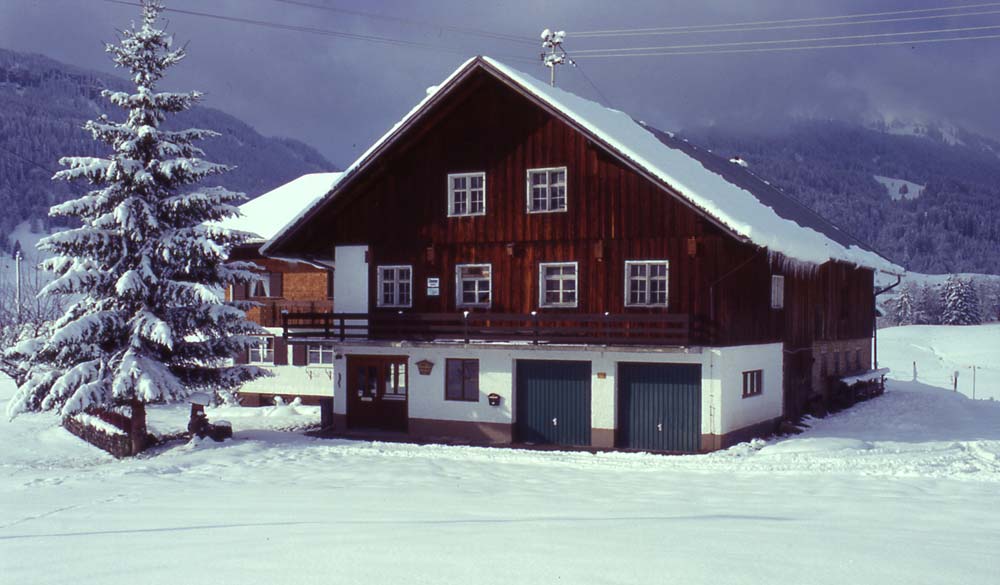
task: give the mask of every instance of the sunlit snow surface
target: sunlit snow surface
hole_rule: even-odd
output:
[[[711,455],[672,457],[622,453],[592,454],[320,440],[278,429],[301,428],[317,421],[318,413],[307,407],[209,410],[209,416],[233,421],[235,440],[224,443],[175,444],[132,461],[116,461],[64,432],[49,415],[28,415],[0,426],[0,583],[107,583],[133,580],[153,584],[211,581],[246,584],[303,583],[642,583],[727,584],[791,583],[834,584],[995,583],[1000,570],[1000,404],[942,390],[929,365],[926,383],[909,381],[911,371],[896,371],[885,396],[814,423],[808,432],[792,438],[740,445]],[[916,359],[909,348],[929,340],[940,357],[995,342],[1000,327],[995,326],[880,330],[880,362],[893,368]],[[151,425],[162,432],[184,425],[185,408],[152,409]],[[999,398],[997,376],[978,380]],[[0,384],[0,400],[5,401],[13,388]]]

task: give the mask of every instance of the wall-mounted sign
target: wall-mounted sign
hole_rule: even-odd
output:
[[[436,277],[426,278],[427,286],[427,296],[440,296],[440,279]]]
[[[431,373],[434,363],[425,359],[417,362],[416,363],[417,368],[420,375],[428,375]]]

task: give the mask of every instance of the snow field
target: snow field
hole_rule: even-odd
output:
[[[614,583],[755,584],[764,583],[995,584],[1000,565],[1000,402],[973,400],[930,383],[892,379],[886,395],[811,424],[801,436],[747,443],[710,455],[669,457],[630,453],[547,452],[315,439],[278,429],[307,427],[319,418],[309,407],[208,409],[210,418],[232,420],[236,439],[226,442],[173,443],[132,461],[117,461],[57,428],[54,416],[33,414],[0,424],[0,503],[0,583],[103,583],[133,579],[152,584],[207,580],[222,583]],[[983,348],[995,331],[982,327],[880,330],[880,360],[886,365],[911,361],[912,346],[931,339],[937,352],[960,351],[960,342]],[[187,408],[151,408],[151,424],[159,430],[184,426]],[[0,383],[0,402],[10,398],[12,384]]]

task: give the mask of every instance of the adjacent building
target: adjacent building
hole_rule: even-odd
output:
[[[262,365],[273,372],[273,377],[259,378],[243,386],[239,391],[240,402],[247,406],[273,405],[276,395],[288,401],[300,396],[305,403],[316,404],[322,396],[331,397],[333,380],[333,351],[329,345],[289,345],[283,336],[282,317],[289,313],[332,313],[333,268],[319,260],[267,258],[260,254],[260,246],[293,219],[301,210],[325,195],[336,183],[341,174],[332,172],[307,174],[258,197],[240,206],[241,216],[227,220],[222,225],[227,228],[248,232],[254,236],[231,252],[231,259],[254,262],[259,268],[262,280],[252,285],[232,287],[228,293],[232,299],[255,301],[258,305],[248,311],[248,318],[264,327],[271,335],[259,337],[256,346],[237,358],[238,362]]]

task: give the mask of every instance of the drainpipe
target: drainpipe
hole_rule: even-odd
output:
[[[891,285],[883,289],[876,289],[873,296],[873,309],[874,313],[873,326],[873,369],[878,369],[877,335],[877,322],[878,312],[876,300],[879,295],[886,293],[898,286],[901,282],[901,275],[896,275],[897,281]]]

